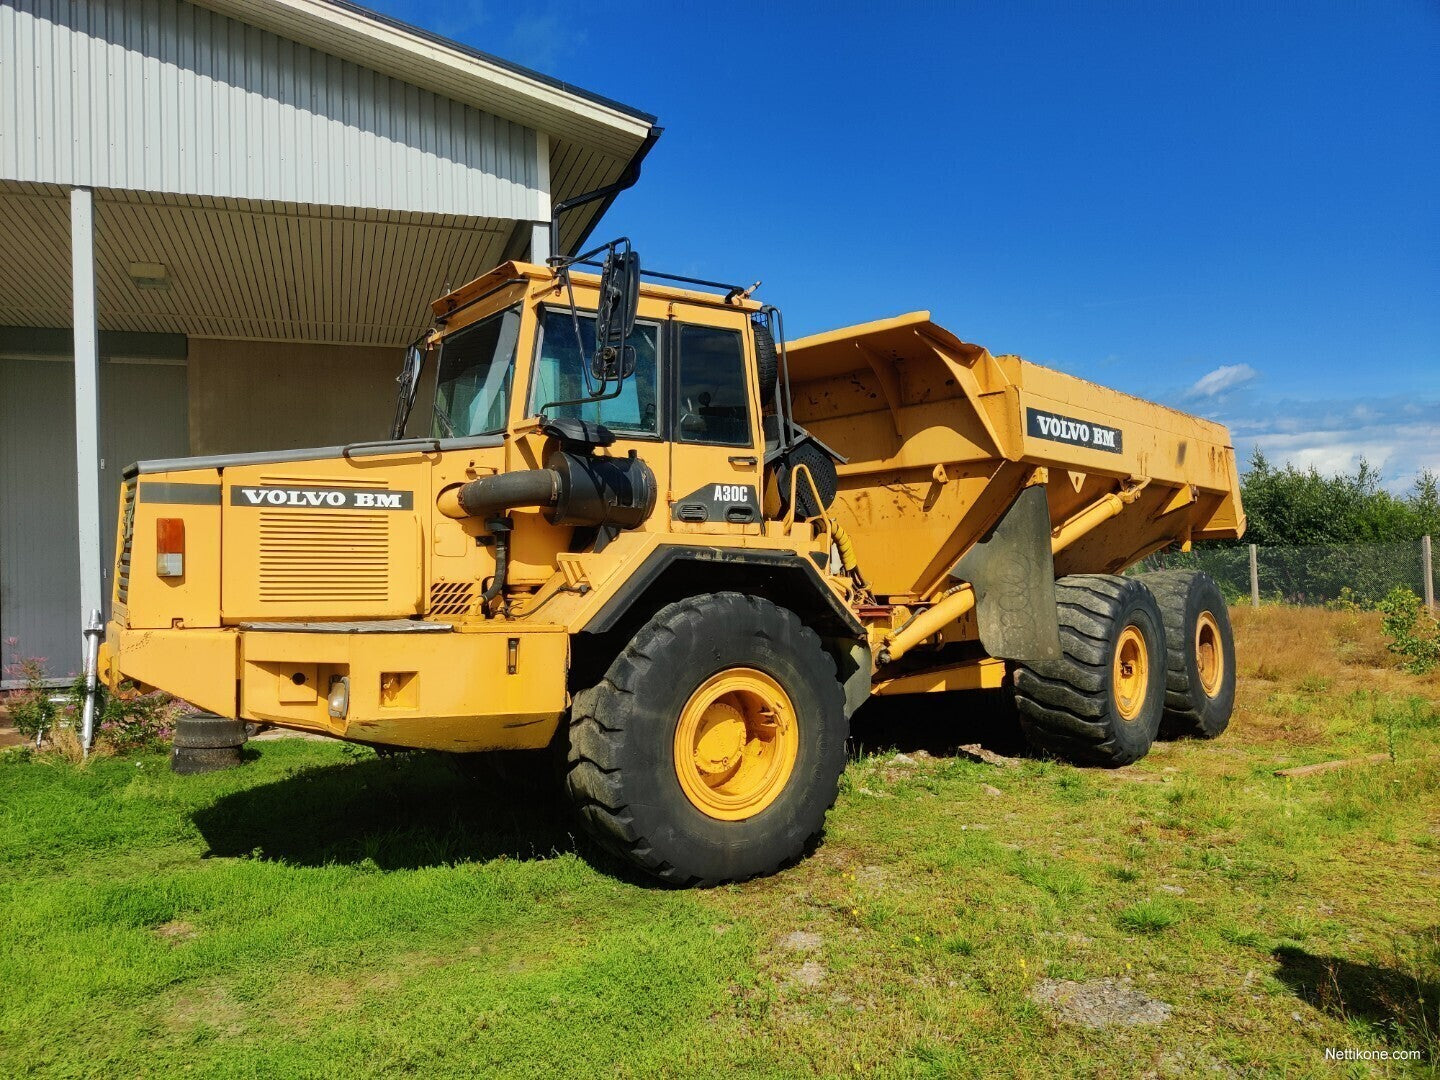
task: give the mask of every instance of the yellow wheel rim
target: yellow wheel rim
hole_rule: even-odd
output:
[[[1215,616],[1208,610],[1201,613],[1197,621],[1194,642],[1197,668],[1201,687],[1207,697],[1214,697],[1219,691],[1225,672],[1220,630]]]
[[[775,678],[753,668],[733,668],[710,677],[693,693],[681,711],[675,734],[674,759],[678,780],[685,795],[697,809],[715,819],[733,821],[752,817],[770,805],[788,785],[799,749],[798,721],[791,700]]]
[[[1144,703],[1148,685],[1149,657],[1144,637],[1136,626],[1131,625],[1125,627],[1118,639],[1113,660],[1112,683],[1116,708],[1122,718],[1127,721],[1134,720],[1139,714]]]

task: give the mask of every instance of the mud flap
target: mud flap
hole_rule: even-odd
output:
[[[1045,486],[1035,484],[1023,490],[990,533],[974,545],[949,572],[954,578],[970,583],[976,594],[976,612],[981,643],[991,657],[1019,660],[1051,660],[1061,658],[1051,541],[1051,523]]]

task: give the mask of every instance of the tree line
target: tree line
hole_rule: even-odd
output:
[[[1362,458],[1356,471],[1323,475],[1316,468],[1300,469],[1289,463],[1277,468],[1257,448],[1241,478],[1242,503],[1248,520],[1247,535],[1238,543],[1265,546],[1293,546],[1404,543],[1413,542],[1428,534],[1440,541],[1440,479],[1429,469],[1422,471],[1409,491],[1397,496],[1381,486],[1380,472]]]
[[[1191,552],[1161,552],[1145,560],[1139,569],[1196,568],[1211,573],[1232,603],[1250,597],[1249,544],[1257,545],[1257,570],[1262,597],[1294,603],[1354,603],[1365,607],[1378,603],[1398,587],[1419,593],[1423,587],[1419,540],[1429,534],[1440,546],[1440,484],[1434,471],[1423,470],[1410,490],[1398,495],[1382,487],[1379,470],[1362,460],[1354,471],[1323,475],[1316,468],[1301,469],[1289,463],[1277,468],[1257,449],[1240,479],[1242,501],[1248,524],[1243,539],[1197,545]]]

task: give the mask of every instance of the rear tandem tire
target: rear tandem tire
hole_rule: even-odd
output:
[[[664,607],[641,629],[596,685],[577,694],[572,705],[566,787],[587,829],[603,847],[654,878],[676,886],[710,885],[772,873],[805,855],[821,832],[846,760],[847,727],[843,695],[832,660],[817,637],[794,613],[755,596],[726,592],[687,598]]]
[[[1233,709],[1235,693],[1235,659],[1233,634],[1226,603],[1215,581],[1204,572],[1176,570],[1148,573],[1141,577],[1157,600],[1165,626],[1167,647],[1165,707],[1160,728],[1162,738],[1215,738],[1227,729]]]
[[[1056,582],[1062,656],[1059,660],[1022,662],[1015,669],[1015,701],[1021,727],[1033,747],[1079,764],[1117,767],[1135,762],[1147,754],[1157,733],[1164,705],[1166,637],[1160,609],[1150,591],[1137,579],[1108,575],[1071,575]]]

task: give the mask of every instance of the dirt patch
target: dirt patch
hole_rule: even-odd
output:
[[[157,936],[174,944],[192,940],[197,937],[199,932],[193,924],[183,920],[173,920],[156,927],[153,931]]]
[[[814,932],[797,930],[785,935],[778,942],[780,948],[791,951],[806,952],[820,948],[823,943],[823,939],[820,934]]]
[[[788,983],[808,989],[814,989],[822,984],[826,975],[826,969],[821,963],[815,960],[808,960],[788,971],[787,978]]]
[[[249,742],[261,742],[291,739],[297,739],[309,741],[333,741],[331,737],[323,734],[276,727],[266,729],[249,738]]]
[[[1156,1026],[1168,1020],[1172,1010],[1170,1005],[1148,997],[1133,989],[1128,979],[1121,980],[1105,978],[1082,983],[1066,980],[1041,979],[1030,992],[1031,999],[1052,1011],[1061,1021],[1096,1030],[1118,1027]]]
[[[166,1018],[166,1027],[175,1032],[188,1032],[198,1028],[211,1030],[222,1035],[232,1037],[242,1034],[246,1028],[244,1010],[223,987],[192,989],[176,999]]]

